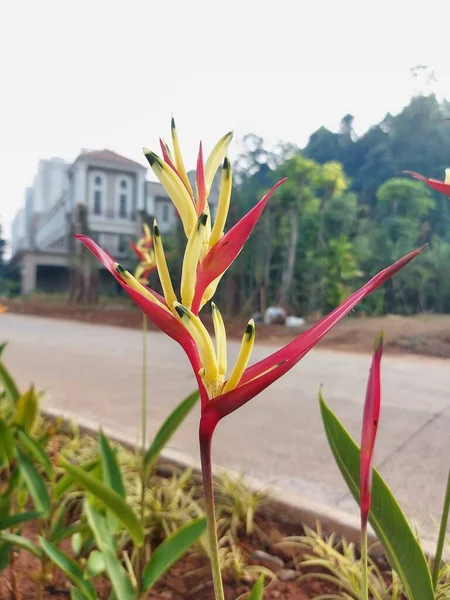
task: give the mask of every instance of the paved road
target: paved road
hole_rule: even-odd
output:
[[[223,421],[216,432],[213,461],[218,465],[245,472],[266,482],[271,482],[355,514],[355,507],[337,470],[325,440],[317,403],[317,389],[322,382],[326,399],[352,433],[358,438],[370,356],[314,350],[292,371],[258,397]],[[46,391],[44,405],[74,416],[80,415],[137,440],[140,424],[141,332],[112,327],[9,314],[0,317],[0,340],[10,340],[4,359],[23,387],[33,382]],[[434,531],[444,492],[444,483],[450,461],[450,362],[441,360],[397,356],[383,358],[383,404],[376,458],[376,464],[391,485],[401,504],[428,535]],[[152,434],[178,401],[195,386],[186,357],[173,341],[161,334],[152,332],[149,336],[149,429]],[[192,414],[171,442],[171,447],[198,459],[196,414]],[[255,346],[255,359],[266,356],[274,347]],[[232,342],[229,348],[234,359],[239,346]]]

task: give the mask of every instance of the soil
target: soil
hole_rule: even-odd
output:
[[[416,354],[450,359],[450,315],[429,315],[403,316],[391,315],[373,318],[351,315],[328,333],[320,343],[320,347],[335,350],[370,353],[376,336],[382,329],[385,334],[385,353],[408,354]],[[32,297],[3,301],[10,312],[73,320],[131,328],[140,329],[142,325],[142,317],[140,312],[126,300],[105,302],[95,306],[80,306],[70,305],[60,298],[52,300],[47,297]],[[314,322],[312,321],[299,328],[290,328],[280,325],[266,325],[257,323],[257,341],[280,346],[286,344],[308,328]],[[245,319],[226,317],[227,334],[230,338],[241,339],[246,323]],[[212,321],[207,313],[203,319],[208,328],[212,329]]]
[[[209,564],[205,556],[198,553],[191,553],[176,563],[145,597],[148,600],[183,600],[191,598],[198,600],[214,600]],[[44,599],[69,600],[71,583],[59,569],[53,568],[51,581],[46,585],[43,596],[40,596],[40,587],[36,580],[39,575],[39,562],[37,558],[25,551],[20,551],[16,557],[14,569],[20,594],[14,599],[11,590],[11,568],[7,567],[0,576],[0,599],[40,600]],[[264,535],[255,535],[250,539],[243,539],[238,543],[247,557],[256,549],[267,551],[273,556],[277,556],[284,561],[286,569],[293,569],[294,565],[290,554],[274,545],[286,536],[300,533],[298,526],[282,524],[267,517],[256,518],[257,530],[265,531]],[[336,588],[329,584],[310,578],[306,579],[286,582],[275,579],[265,589],[264,600],[309,600],[321,594],[336,592]],[[250,591],[252,584],[243,580],[236,579],[236,574],[224,574],[225,600],[235,600]],[[106,577],[98,577],[93,580],[100,600],[107,600],[110,590]],[[274,571],[280,568],[272,562],[257,561],[250,558],[247,564],[263,566]],[[23,533],[28,539],[35,540],[37,536],[34,523],[24,528]],[[69,541],[65,540],[60,546],[63,551],[70,555],[72,554]],[[306,571],[302,572],[298,571],[298,577],[305,575]],[[200,573],[194,573],[200,569]]]

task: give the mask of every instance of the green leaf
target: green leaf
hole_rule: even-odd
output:
[[[21,395],[17,401],[17,405],[15,419],[15,423],[26,432],[28,433],[32,431],[39,415],[39,403],[38,396],[33,385],[22,395]]]
[[[113,489],[124,498],[126,497],[125,489],[122,477],[116,456],[111,447],[108,440],[101,430],[99,432],[99,440],[101,461],[103,481],[105,484]]]
[[[263,596],[264,588],[264,576],[262,573],[255,583],[252,589],[249,597],[248,600],[262,600]]]
[[[95,496],[105,507],[111,511],[129,532],[137,546],[141,546],[144,541],[144,532],[141,524],[132,509],[116,491],[110,488],[80,467],[73,465],[60,458],[60,463],[68,472],[76,483]]]
[[[42,516],[41,513],[32,511],[34,512],[28,512],[20,513],[0,518],[0,531],[13,527],[26,521],[36,519]]]
[[[18,446],[16,450],[20,471],[29,493],[33,500],[35,506],[42,514],[47,519],[50,515],[51,509],[50,504],[50,500],[45,481],[35,468],[30,459]]]
[[[135,600],[137,595],[132,585],[127,572],[122,565],[115,554],[110,550],[106,550],[102,552],[105,563],[105,568],[116,596],[118,600]]]
[[[85,578],[82,570],[78,564],[58,548],[43,538],[39,538],[41,546],[44,551],[58,568],[60,568],[71,580],[88,600],[96,600],[97,597],[95,589],[91,581]]]
[[[74,479],[69,473],[65,473],[58,481],[55,487],[54,493],[55,495],[55,499],[58,500],[67,493],[67,492],[75,483]],[[87,472],[93,471],[101,462],[97,459],[93,459],[95,460],[88,461],[77,466]]]
[[[196,390],[184,399],[174,410],[163,423],[146,453],[144,459],[144,467],[147,473],[154,464],[165,446],[199,399],[199,392]]]
[[[0,357],[2,356],[3,352],[4,351],[6,347],[8,342],[2,342],[4,343],[0,344]]]
[[[392,567],[398,574],[404,586],[408,600],[433,600],[434,596],[430,574],[424,554],[404,515],[387,485],[379,473],[374,468],[372,484],[372,501],[369,520],[386,553],[388,559]],[[354,498],[359,502],[360,494],[359,487],[360,449],[325,402],[320,394],[320,407],[327,437],[331,449],[338,466]]]
[[[10,561],[10,555],[12,547],[10,544],[5,542],[5,543],[0,544],[0,573],[7,567]]]
[[[101,551],[108,549],[116,552],[116,543],[112,532],[106,519],[93,507],[90,502],[86,499],[84,503],[84,511],[86,515],[89,526],[94,536],[96,544]]]
[[[68,509],[68,500],[63,500],[59,505],[55,513],[52,517],[52,523],[49,536],[46,537],[51,541],[55,542],[58,535],[67,528],[66,521],[66,517]]]
[[[51,477],[53,473],[53,467],[50,459],[48,455],[40,444],[31,437],[23,430],[19,429],[17,432],[17,436],[21,446],[23,450],[24,449],[33,457],[35,461],[39,463],[44,469],[47,475]]]
[[[29,552],[38,558],[41,559],[43,555],[42,549],[32,542],[26,538],[20,535],[6,532],[1,532],[0,537],[3,541],[11,544]]]
[[[11,429],[2,418],[0,421],[0,461],[10,463],[14,455],[14,445],[15,447],[14,438]]]
[[[20,396],[20,393],[16,384],[9,372],[2,361],[0,361],[0,381],[8,397],[13,404],[16,404]]]
[[[60,530],[57,530],[52,536],[51,534],[48,540],[56,544],[65,539],[77,533],[83,534],[89,531],[89,528],[86,522],[79,522]],[[84,543],[83,548],[84,550]]]
[[[101,552],[104,562],[104,566],[116,595],[118,600],[132,600],[137,597],[130,580],[127,572],[118,559],[116,553],[116,544],[107,520],[95,509],[91,505],[88,501],[85,501],[84,508],[88,521],[95,538],[97,545]]]
[[[150,589],[163,574],[185,553],[206,529],[206,518],[203,517],[192,520],[165,539],[156,549],[144,569],[142,580],[142,586],[144,590]]]
[[[72,559],[66,554],[58,548],[40,536],[39,540],[43,550],[57,567],[63,571],[78,588],[83,595],[89,600],[97,600],[97,595],[95,589],[91,581],[85,578],[81,567]]]
[[[86,596],[76,587],[72,586],[70,589],[70,594],[71,600],[87,600]]]
[[[93,550],[89,555],[86,565],[85,571],[85,575],[89,578],[98,576],[105,571],[105,562],[103,553],[98,550]]]
[[[79,557],[83,543],[83,538],[80,532],[76,532],[72,535],[71,540],[71,547],[73,551],[75,557]]]

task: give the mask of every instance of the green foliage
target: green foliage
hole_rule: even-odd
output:
[[[262,600],[263,596],[264,588],[264,575],[261,575],[255,583],[253,587],[249,597],[248,600]]]
[[[151,468],[155,463],[164,447],[198,401],[200,393],[196,390],[182,401],[167,418],[162,425],[155,436],[144,457],[144,466],[146,473],[150,472]]]
[[[169,536],[154,552],[150,560],[145,567],[143,574],[143,586],[144,590],[150,589],[163,574],[181,557],[206,529],[206,519],[203,517],[191,521]]]
[[[378,472],[374,468],[372,488],[372,500],[369,521],[382,544],[391,565],[398,574],[407,593],[408,600],[433,600],[434,596],[430,573],[421,547],[390,490]],[[360,453],[357,445],[334,414],[320,396],[320,408],[327,438],[335,460],[354,498],[359,502]]]

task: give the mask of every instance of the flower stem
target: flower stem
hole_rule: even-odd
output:
[[[141,423],[142,427],[141,474],[141,487],[140,510],[140,515],[142,527],[145,531],[145,504],[146,476],[146,472],[144,464],[144,459],[146,450],[147,436],[147,317],[145,313],[142,313],[142,397],[141,401],[142,405]],[[138,550],[137,562],[138,561],[137,569],[138,595],[140,598],[144,556],[144,546]]]
[[[147,428],[147,317],[145,313],[142,313],[142,334],[143,332],[142,341],[142,449],[144,453],[146,448]]]
[[[445,495],[438,538],[434,561],[432,578],[433,588],[435,591],[438,582],[443,550],[450,508],[450,469],[448,471],[446,493]]]
[[[205,504],[208,527],[207,529],[210,554],[210,558],[215,596],[215,600],[225,600],[221,572],[217,534],[217,529],[215,512],[211,456],[211,446],[212,436],[200,434],[200,449],[202,470]]]
[[[368,558],[367,535],[367,523],[362,523],[361,530],[361,600],[368,600]]]

